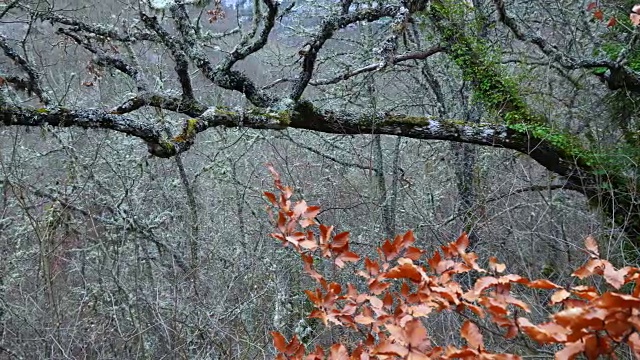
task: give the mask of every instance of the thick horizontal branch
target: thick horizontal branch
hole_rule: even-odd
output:
[[[36,127],[48,125],[55,127],[76,127],[88,129],[102,129],[111,130],[131,135],[152,143],[158,142],[162,138],[159,129],[156,129],[154,124],[133,119],[125,116],[119,115],[96,109],[68,109],[64,108],[48,109],[43,108],[39,109],[23,108],[12,105],[0,104],[0,123],[6,126],[10,126],[14,125]]]
[[[300,102],[284,110],[265,109],[258,108],[247,110],[211,107],[198,116],[186,120],[180,133],[176,135],[167,135],[157,123],[142,121],[128,116],[97,109],[32,109],[0,104],[0,123],[7,125],[69,127],[111,130],[137,137],[145,141],[151,154],[159,157],[168,158],[189,150],[195,142],[197,134],[214,127],[237,127],[278,130],[289,128],[303,129],[327,133],[348,135],[371,134],[393,135],[417,139],[450,141],[510,149],[524,153],[550,171],[564,177],[570,188],[584,194],[607,214],[616,214],[616,220],[636,243],[640,245],[640,228],[634,225],[639,222],[636,202],[630,194],[625,196],[629,183],[620,176],[611,173],[607,181],[615,191],[603,193],[599,185],[602,181],[597,172],[565,149],[555,146],[547,140],[531,136],[525,131],[517,131],[505,125],[468,123],[460,121],[382,113],[361,114],[318,110],[308,103]],[[624,225],[632,219],[631,225]]]
[[[580,178],[583,171],[577,167],[575,160],[545,140],[532,137],[502,125],[488,124],[475,124],[456,121],[441,120],[429,117],[416,117],[386,113],[362,114],[316,110],[311,104],[303,102],[288,110],[257,109],[239,110],[211,107],[200,115],[186,121],[181,133],[170,139],[164,137],[160,128],[153,124],[110,112],[93,109],[74,110],[64,109],[29,109],[12,106],[0,106],[0,120],[6,125],[40,126],[45,125],[68,127],[94,128],[113,130],[140,138],[148,143],[152,154],[162,157],[170,157],[188,150],[193,144],[197,134],[213,127],[223,126],[281,130],[288,127],[337,134],[379,134],[394,135],[418,139],[451,141],[511,149],[527,154],[550,171],[569,178]]]
[[[110,111],[113,114],[127,114],[145,107],[150,106],[186,115],[192,117],[196,117],[205,112],[207,108],[194,99],[183,96],[179,97],[157,93],[143,92],[134,97],[129,99]]]

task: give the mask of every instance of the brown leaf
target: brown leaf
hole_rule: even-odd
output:
[[[609,261],[603,260],[604,267],[603,276],[610,285],[616,289],[620,289],[625,283],[625,276],[629,269],[629,267],[618,270],[617,271]]]
[[[561,289],[557,291],[551,296],[551,304],[556,304],[561,302],[568,298],[571,294],[571,293],[564,289]]]
[[[330,348],[330,352],[329,359],[332,360],[347,360],[349,359],[349,355],[344,345],[340,344],[335,344]]]
[[[287,343],[286,340],[283,335],[276,331],[272,331],[271,333],[273,340],[275,348],[280,352],[285,352]]]
[[[505,271],[506,269],[506,265],[501,263],[498,263],[498,261],[496,257],[491,257],[489,260],[489,269],[497,273],[501,273]]]
[[[565,343],[565,348],[555,354],[555,360],[571,360],[575,358],[575,356],[581,354],[585,349],[585,344],[581,341],[576,341],[578,342]]]
[[[562,287],[558,285],[557,285],[550,281],[545,279],[541,279],[533,281],[532,281],[525,285],[531,288],[542,289],[550,290],[553,289],[561,289]]]
[[[585,240],[585,248],[593,255],[597,258],[599,258],[599,252],[597,243],[594,237],[592,236],[588,236]]]
[[[594,18],[600,21],[602,21],[604,17],[604,15],[601,9],[596,9],[593,14]]]
[[[422,281],[422,274],[420,270],[417,266],[413,264],[406,263],[395,267],[390,270],[385,274],[385,278],[396,279],[400,279],[402,278],[409,279],[415,282],[418,282]]]
[[[478,328],[476,324],[468,320],[466,320],[461,328],[460,333],[462,337],[466,340],[470,347],[476,349],[481,350],[484,346],[483,341],[483,337]]]

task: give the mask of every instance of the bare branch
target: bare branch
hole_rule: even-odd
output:
[[[56,33],[65,35],[73,40],[78,44],[86,49],[95,55],[93,60],[97,65],[104,66],[109,66],[114,68],[129,76],[136,84],[138,91],[146,91],[148,88],[148,84],[145,76],[141,69],[125,62],[120,56],[108,54],[103,50],[98,48],[91,44],[91,42],[86,39],[84,39],[77,34],[67,29],[59,28]]]
[[[515,131],[503,125],[462,123],[426,117],[418,118],[406,115],[398,115],[386,113],[364,114],[321,111],[306,103],[300,103],[292,110],[278,112],[269,109],[233,110],[211,107],[199,116],[186,122],[181,133],[171,139],[167,139],[162,136],[162,130],[150,123],[95,109],[71,110],[62,108],[42,111],[12,106],[4,106],[0,108],[0,120],[7,125],[40,126],[47,124],[52,126],[108,129],[138,137],[148,143],[152,154],[161,157],[170,157],[188,150],[193,144],[197,134],[213,127],[239,127],[281,130],[288,127],[337,134],[377,134],[396,135],[410,138],[430,140],[444,140],[512,149],[526,154],[548,169],[560,175],[577,181],[584,177],[585,166],[572,159],[565,159],[566,154],[545,140],[534,138],[524,133]]]
[[[380,70],[385,65],[384,61],[379,63],[374,63],[330,79],[322,79],[310,81],[309,85],[315,86],[335,84],[339,82],[364,73]],[[446,49],[441,46],[436,46],[424,51],[417,51],[395,56],[390,60],[391,64],[396,64],[410,60],[423,60],[433,55],[444,51]]]
[[[259,36],[256,40],[249,44],[250,38],[254,36],[257,27],[245,37],[240,42],[229,55],[226,60],[220,68],[223,71],[228,71],[235,63],[260,50],[266,45],[269,35],[273,29],[278,12],[278,3],[272,0],[263,0],[268,9],[264,22],[263,28]]]
[[[194,98],[193,90],[191,80],[189,73],[189,65],[187,55],[182,49],[183,47],[178,40],[168,33],[159,23],[156,17],[150,17],[143,13],[140,13],[140,17],[143,22],[148,28],[156,33],[162,42],[170,51],[176,63],[175,70],[178,76],[181,85],[183,98],[189,100],[193,100]]]
[[[176,26],[182,37],[182,48],[195,64],[202,72],[205,77],[213,83],[223,88],[240,92],[253,104],[260,107],[267,107],[275,103],[277,100],[256,87],[252,80],[240,71],[225,68],[224,64],[215,68],[207,57],[187,14],[184,4],[179,3],[174,5],[170,9]]]
[[[537,46],[541,51],[566,69],[571,70],[586,68],[585,69],[603,67],[609,69],[609,73],[601,77],[612,91],[623,88],[631,91],[640,92],[640,75],[623,64],[622,58],[618,61],[614,61],[606,59],[577,59],[562,52],[554,45],[548,42],[540,36],[525,32],[520,26],[517,21],[507,14],[503,0],[493,0],[495,6],[497,10],[499,20],[508,27],[518,40],[531,43]]]
[[[357,12],[347,14],[330,16],[323,21],[320,29],[314,38],[306,45],[301,53],[302,57],[302,69],[296,82],[293,86],[289,97],[295,101],[299,100],[310,81],[313,74],[317,57],[319,52],[324,45],[333,35],[338,30],[344,28],[349,25],[361,21],[367,21],[372,22],[385,17],[392,17],[396,15],[400,9],[400,6],[382,5],[377,7],[364,9]]]
[[[90,24],[76,19],[70,18],[53,11],[43,12],[37,12],[25,7],[23,7],[35,15],[40,19],[64,25],[71,26],[70,30],[76,32],[84,32],[100,36],[106,38],[119,41],[124,43],[135,42],[143,40],[153,41],[157,41],[156,36],[152,33],[140,31],[122,34],[113,28],[97,24]]]
[[[381,70],[384,66],[383,61],[378,63],[374,63],[329,79],[310,80],[308,85],[315,86],[321,86],[335,84],[340,82],[362,74]],[[395,56],[392,60],[392,64],[396,64],[410,60],[423,60],[438,53],[445,51],[444,47],[438,45],[424,51],[415,51]],[[262,87],[263,90],[271,88],[282,83],[295,81],[295,79],[285,78],[280,78]]]
[[[5,55],[11,59],[25,71],[29,78],[30,86],[27,87],[40,99],[43,104],[48,105],[51,101],[49,97],[42,88],[40,77],[41,77],[40,73],[36,69],[34,65],[21,55],[9,45],[6,37],[0,34],[0,48],[4,51]]]

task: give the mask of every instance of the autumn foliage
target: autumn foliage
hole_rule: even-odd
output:
[[[272,333],[278,359],[491,359],[519,359],[519,355],[491,353],[485,346],[480,320],[489,321],[503,329],[502,334],[507,340],[524,335],[543,345],[558,344],[556,359],[615,357],[616,351],[625,347],[640,359],[640,269],[633,267],[617,269],[609,262],[600,258],[594,238],[586,239],[585,250],[590,258],[572,275],[580,279],[599,275],[606,282],[610,291],[600,292],[595,287],[582,285],[566,288],[547,280],[531,280],[506,272],[506,266],[493,257],[488,260],[486,267],[479,266],[477,254],[467,251],[469,241],[466,235],[432,253],[427,253],[414,245],[415,239],[412,231],[386,240],[377,249],[377,258],[362,257],[350,250],[349,232],[336,233],[333,227],[318,223],[315,219],[321,209],[317,206],[310,206],[304,201],[292,202],[293,189],[283,185],[277,172],[270,166],[276,192],[265,192],[275,229],[271,236],[300,254],[306,274],[317,282],[317,289],[305,291],[314,308],[309,317],[319,319],[327,326],[336,326],[353,330],[354,337],[361,339],[355,344],[335,344],[327,348],[306,349],[296,336],[289,340],[276,331]],[[463,346],[433,344],[425,325],[427,318],[435,312],[457,312],[466,319],[460,329],[460,335],[467,343]],[[558,309],[547,322],[536,325],[523,316],[530,311],[530,306],[511,293],[515,285],[550,292],[550,305]],[[315,269],[313,259],[328,259],[341,269],[350,261],[360,267],[356,274],[363,286],[330,282]],[[464,285],[462,279],[466,273],[476,279],[472,286]],[[630,290],[628,295],[619,291],[625,284]]]

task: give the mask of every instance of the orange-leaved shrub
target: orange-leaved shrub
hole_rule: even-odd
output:
[[[616,268],[608,261],[600,258],[594,238],[587,238],[585,246],[590,259],[571,275],[581,279],[597,275],[604,279],[611,291],[601,292],[591,286],[562,287],[546,279],[530,280],[518,275],[505,273],[507,267],[491,257],[486,268],[479,266],[477,254],[467,251],[468,239],[466,235],[430,254],[414,245],[415,239],[412,230],[384,242],[377,249],[377,258],[361,257],[350,249],[349,232],[334,233],[334,227],[318,223],[315,219],[321,209],[317,206],[310,206],[304,201],[292,202],[293,189],[283,185],[275,169],[269,165],[277,192],[264,192],[271,205],[270,212],[276,230],[271,236],[300,254],[305,273],[317,282],[317,289],[305,291],[314,308],[309,317],[319,319],[325,324],[351,329],[359,341],[348,346],[339,343],[326,348],[307,349],[295,335],[290,341],[278,332],[271,332],[278,359],[415,359],[519,359],[519,355],[491,353],[485,346],[481,329],[470,314],[489,321],[502,328],[505,339],[512,339],[521,334],[542,344],[558,344],[560,349],[555,355],[555,359],[573,359],[581,355],[588,359],[615,358],[615,352],[624,346],[640,359],[640,270],[635,267]],[[458,312],[466,318],[460,329],[460,335],[466,342],[465,346],[434,346],[423,323],[430,314],[443,311]],[[513,295],[511,291],[514,285],[551,291],[550,305],[557,305],[559,310],[551,315],[548,322],[537,325],[518,315],[530,311],[530,306]],[[329,281],[314,268],[314,258],[326,258],[342,269],[347,262],[361,263],[361,269],[355,273],[366,282],[365,291],[361,291],[353,284],[341,284]],[[475,271],[477,279],[472,286],[464,286],[458,281],[461,275]],[[626,283],[634,288],[628,295],[617,291]]]

